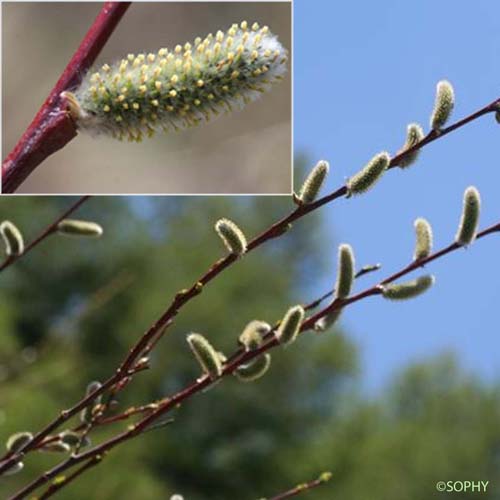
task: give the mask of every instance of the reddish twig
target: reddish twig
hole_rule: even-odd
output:
[[[147,431],[154,422],[180,404],[206,389],[221,378],[230,375],[241,365],[249,362],[266,352],[280,345],[273,330],[265,336],[263,345],[257,349],[246,352],[241,348],[228,358],[220,378],[216,380],[212,380],[205,374],[171,397],[163,399],[158,405],[158,407],[134,425],[130,426],[124,431],[102,443],[78,455],[74,455],[37,478],[14,495],[9,500],[20,500],[46,483],[73,466],[91,459],[95,456],[105,454],[120,444],[129,440]],[[453,243],[433,253],[426,258],[413,262],[387,278],[361,292],[344,299],[336,299],[329,305],[317,313],[305,319],[300,328],[301,333],[313,330],[316,321],[333,311],[340,309],[369,297],[381,294],[381,286],[394,281],[418,268],[422,267],[431,262],[463,247]],[[500,232],[500,221],[477,233],[478,240],[493,233]]]
[[[331,473],[325,472],[318,478],[309,482],[300,484],[293,488],[284,492],[265,500],[283,500],[289,498],[294,497],[323,485],[329,481],[331,477]]]
[[[129,2],[105,2],[103,7],[53,89],[32,122],[19,141],[2,165],[2,187],[4,193],[13,193],[43,160],[64,146],[76,136],[76,128],[74,123],[67,112],[60,96],[61,92],[77,86],[85,73],[92,65],[131,3]]]
[[[59,223],[74,212],[85,202],[91,197],[89,196],[83,196],[77,200],[74,204],[52,223],[48,226],[30,243],[26,246],[23,253],[18,256],[10,256],[6,258],[2,264],[0,264],[0,272],[13,264],[24,256],[35,247],[55,232]]]

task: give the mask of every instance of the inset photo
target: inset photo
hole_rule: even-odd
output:
[[[2,193],[62,194],[291,194],[292,185],[292,2],[200,2],[118,2],[105,4],[93,2],[3,2],[2,7],[2,144],[3,150]]]

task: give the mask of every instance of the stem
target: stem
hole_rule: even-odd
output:
[[[265,500],[281,500],[297,496],[305,492],[309,491],[318,487],[328,482],[330,478],[329,472],[328,474],[327,472],[323,478],[323,475],[316,479],[308,482],[300,484],[293,488],[284,492]]]
[[[84,196],[79,199],[57,219],[43,230],[31,243],[26,246],[24,252],[20,255],[7,257],[1,265],[0,263],[0,272],[9,267],[24,256],[30,251],[44,240],[55,232],[59,223],[70,215],[91,197],[89,196]]]
[[[157,408],[134,425],[106,441],[78,455],[74,455],[69,459],[43,474],[12,496],[9,500],[20,500],[67,469],[86,461],[98,455],[102,456],[118,445],[147,431],[154,421],[193,396],[207,388],[221,378],[230,375],[242,364],[247,363],[269,350],[280,345],[275,336],[274,329],[265,336],[263,345],[257,349],[246,352],[240,348],[227,360],[222,375],[216,380],[212,380],[205,374],[171,397],[163,400],[159,403]],[[417,262],[412,263],[375,285],[345,299],[336,299],[329,305],[317,313],[305,319],[300,328],[301,333],[312,330],[316,321],[331,312],[362,300],[368,297],[381,294],[380,285],[394,281],[418,268],[461,248],[455,242]],[[500,231],[500,221],[478,233],[476,239],[481,239],[489,235]]]
[[[84,75],[94,62],[129,6],[131,2],[105,2],[100,12],[67,66],[32,122],[19,141],[2,165],[3,193],[13,193],[43,160],[60,149],[76,136],[76,127],[66,110],[65,105],[60,96],[61,92],[74,87],[80,83]]]

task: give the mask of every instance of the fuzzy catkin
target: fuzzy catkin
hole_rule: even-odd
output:
[[[405,144],[402,149],[398,154],[403,153],[411,148],[420,142],[425,137],[424,132],[422,128],[418,123],[412,123],[407,126],[407,135]],[[403,156],[398,162],[398,166],[401,168],[406,168],[410,166],[415,163],[418,158],[420,151],[421,150],[417,149],[416,150]]]
[[[415,219],[414,225],[416,236],[416,240],[414,254],[414,260],[420,260],[425,258],[429,256],[432,250],[433,238],[432,228],[430,224],[426,219],[422,218]]]
[[[9,452],[16,452],[18,451],[32,441],[34,435],[30,432],[19,432],[11,435],[8,439],[6,443],[6,447]]]
[[[475,187],[471,186],[465,190],[463,200],[463,207],[460,221],[457,233],[455,239],[456,243],[462,246],[466,246],[472,243],[476,237],[479,221],[481,200],[479,192]]]
[[[271,364],[271,354],[266,353],[256,358],[256,359],[251,362],[247,364],[239,366],[233,373],[240,381],[245,382],[249,382],[254,381],[262,377],[268,370]]]
[[[363,193],[372,188],[381,177],[388,167],[390,163],[390,155],[386,152],[381,152],[372,158],[363,169],[349,179],[346,184],[348,195],[350,196]]]
[[[102,133],[122,140],[141,141],[144,135],[151,136],[157,131],[179,130],[195,126],[220,114],[242,108],[283,78],[286,71],[287,52],[267,26],[251,25],[244,20],[240,25],[234,23],[226,33],[219,31],[214,35],[210,34],[204,39],[198,37],[191,43],[176,46],[173,50],[162,48],[155,54],[132,54],[110,66],[106,64],[98,71],[87,74],[79,88],[64,94],[71,113],[80,129],[96,134]]]
[[[57,226],[57,230],[60,234],[76,236],[85,236],[98,237],[102,235],[103,231],[102,227],[98,224],[94,222],[80,220],[70,219],[63,219]]]
[[[233,254],[240,256],[246,252],[247,246],[247,241],[244,234],[236,224],[228,219],[223,218],[217,221],[215,225],[215,230],[223,241],[227,249]]]
[[[315,200],[329,172],[329,163],[323,160],[318,162],[314,168],[311,171],[304,182],[298,194],[298,199],[304,204],[309,204]]]
[[[276,332],[276,339],[282,344],[288,345],[295,341],[299,333],[302,322],[304,318],[305,312],[303,307],[299,305],[290,308],[285,315],[280,324]]]
[[[3,221],[0,225],[0,233],[3,239],[5,246],[5,251],[8,256],[17,256],[21,255],[24,251],[24,242],[22,234],[16,226],[12,222],[8,221]]]
[[[326,315],[315,322],[314,326],[314,330],[319,333],[325,331],[333,326],[338,320],[343,310],[339,308],[334,310]]]
[[[196,333],[193,333],[187,336],[187,341],[192,351],[203,370],[212,380],[218,377],[222,374],[222,362],[219,354],[204,336]]]
[[[256,350],[262,343],[264,335],[268,333],[272,329],[268,323],[258,320],[253,320],[247,324],[243,331],[240,335],[238,340],[240,344],[244,347],[245,351]]]
[[[434,276],[430,275],[424,275],[413,280],[398,284],[390,284],[382,286],[382,294],[384,298],[392,300],[405,300],[417,297],[426,291],[434,284],[435,280]]]
[[[452,113],[454,106],[455,99],[453,87],[448,81],[445,80],[438,82],[436,92],[435,105],[431,116],[430,123],[432,130],[439,131],[445,125]]]
[[[346,298],[350,293],[354,281],[355,271],[355,263],[354,254],[351,246],[347,244],[340,244],[338,251],[338,262],[337,277],[335,287],[335,296],[338,298]]]

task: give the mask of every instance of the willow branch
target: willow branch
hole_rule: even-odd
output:
[[[130,5],[130,2],[105,2],[100,12],[67,66],[32,122],[12,151],[7,157],[2,166],[2,188],[4,193],[13,193],[39,164],[52,154],[63,147],[76,136],[76,126],[67,112],[64,100],[59,96],[62,92],[78,85],[86,72],[92,65]]]
[[[304,483],[300,484],[293,488],[269,498],[264,500],[282,500],[300,495],[301,494],[316,488],[327,483],[330,479],[331,475],[330,473],[323,473],[320,477],[314,480]]]

